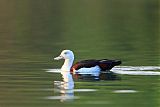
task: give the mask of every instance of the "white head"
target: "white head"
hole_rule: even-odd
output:
[[[70,50],[63,50],[59,56],[53,59],[56,60],[65,59],[65,61],[61,69],[63,71],[70,71],[70,69],[73,63],[74,59],[74,55],[72,51]]]
[[[59,56],[53,59],[56,60],[65,59],[74,60],[74,55],[72,51],[70,50],[63,50]]]

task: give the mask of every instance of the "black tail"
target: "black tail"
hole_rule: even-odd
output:
[[[111,60],[105,59],[101,59],[100,61],[99,59],[99,64],[98,64],[100,67],[102,71],[111,70],[113,67],[121,64],[121,61],[119,60]]]
[[[114,60],[113,63],[114,66],[120,65],[122,62],[119,60]]]

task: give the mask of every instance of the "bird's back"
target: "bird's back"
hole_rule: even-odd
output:
[[[103,59],[99,60],[93,59],[89,59],[91,60],[83,60],[76,63],[71,67],[71,73],[73,70],[77,70],[81,68],[89,68],[94,67],[98,65],[101,69],[101,71],[111,70],[113,67],[121,64],[121,61],[119,60],[113,60]]]

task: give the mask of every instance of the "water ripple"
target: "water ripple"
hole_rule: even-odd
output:
[[[114,90],[113,93],[136,93],[138,91],[134,90]]]
[[[160,66],[120,66],[113,68],[111,71],[118,74],[122,74],[133,75],[160,75],[160,72],[156,71],[159,70],[160,70]]]
[[[160,66],[116,66],[118,67],[114,67],[111,71],[118,74],[122,74],[133,75],[160,75],[160,72],[157,71],[160,70]],[[60,73],[62,71],[59,69],[45,69],[46,72],[56,73]]]

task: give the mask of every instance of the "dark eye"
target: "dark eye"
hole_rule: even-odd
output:
[[[68,54],[68,52],[64,52],[64,54]]]

